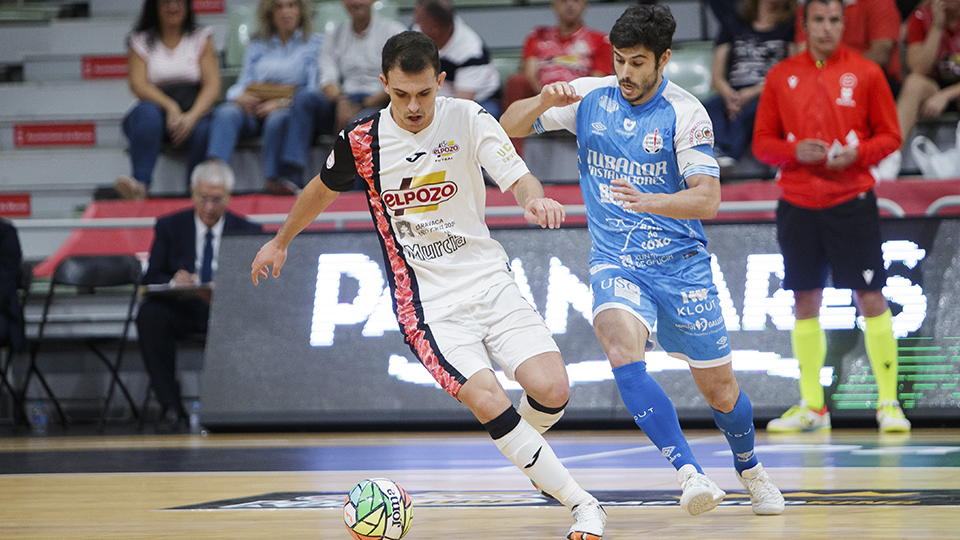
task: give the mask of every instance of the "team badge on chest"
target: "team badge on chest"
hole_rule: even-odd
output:
[[[643,141],[643,149],[649,154],[657,154],[663,147],[663,137],[659,134],[659,130],[655,129],[653,133],[646,134]]]

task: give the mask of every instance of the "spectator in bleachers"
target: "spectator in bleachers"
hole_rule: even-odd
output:
[[[335,116],[332,133],[338,133],[353,119],[366,116],[380,110],[390,102],[380,80],[380,53],[387,39],[407,29],[398,21],[378,16],[373,9],[374,0],[342,0],[343,5],[350,19],[342,23],[326,35],[319,59],[322,94],[334,105]]]
[[[446,73],[446,80],[437,95],[473,100],[478,103],[495,118],[499,118],[501,110],[500,103],[500,77],[489,52],[481,37],[456,16],[452,4],[447,0],[419,0],[414,8],[414,21],[415,27],[433,40],[439,49],[442,70]]]
[[[218,160],[208,160],[198,165],[192,172],[191,185],[193,208],[159,218],[155,226],[155,235],[143,284],[166,284],[173,288],[189,289],[212,284],[223,234],[261,232],[260,226],[228,211],[227,206],[235,181],[230,165]],[[185,427],[186,414],[182,405],[180,387],[176,375],[176,340],[208,331],[209,303],[200,296],[185,294],[179,295],[159,295],[147,298],[140,306],[136,321],[141,355],[150,378],[150,384],[162,408],[161,420],[157,427],[161,431],[178,431]]]
[[[128,80],[131,91],[139,100],[123,120],[123,130],[129,141],[129,150],[132,166],[132,176],[120,176],[114,186],[125,199],[143,199],[148,193],[153,171],[164,141],[169,141],[175,147],[186,146],[188,176],[195,165],[205,158],[210,119],[207,115],[219,96],[221,87],[219,64],[212,38],[212,29],[197,25],[190,0],[145,0],[140,17],[128,40]]]
[[[585,27],[583,17],[588,4],[587,0],[552,0],[551,5],[556,17],[556,26],[536,26],[525,39],[521,60],[521,71],[508,78],[504,89],[503,108],[518,100],[537,95],[544,85],[560,81],[568,82],[581,77],[591,76],[600,77],[612,74],[612,48],[605,33]],[[513,143],[518,153],[523,154],[523,138],[513,138]]]
[[[13,224],[0,216],[0,347],[8,347],[14,352],[21,352],[25,345],[23,308],[20,303],[17,287],[20,280],[20,275],[22,260],[22,252],[16,228]]]
[[[844,2],[844,29],[840,43],[880,65],[884,70],[888,82],[894,95],[898,94],[902,78],[899,48],[902,19],[895,0],[855,0]],[[801,51],[805,49],[807,37],[803,27],[803,13],[801,8],[796,18],[796,41],[800,46]]]
[[[297,163],[296,147],[296,135],[288,137],[292,128],[289,123],[293,98],[298,92],[312,94],[317,92],[319,81],[319,69],[316,63],[323,37],[312,32],[311,5],[305,0],[260,0],[257,9],[259,32],[245,50],[241,71],[236,83],[229,88],[226,94],[227,101],[215,109],[206,156],[229,162],[238,140],[262,136],[261,150],[266,181],[265,191],[272,194],[289,195],[298,193],[302,182],[302,169],[295,167],[284,168],[284,162]],[[294,152],[292,159],[286,156],[288,149]]]
[[[957,110],[960,102],[960,0],[933,0],[918,8],[908,20],[906,62],[909,73],[904,82],[897,101],[897,113],[904,147],[909,143],[909,136],[919,118],[936,119],[946,110]],[[902,159],[902,151],[897,151],[880,164],[880,176],[884,179],[892,179],[899,176]]]
[[[745,0],[737,13],[732,0],[710,0],[710,6],[721,26],[714,48],[711,70],[712,85],[717,95],[704,104],[713,124],[716,143],[713,151],[721,168],[732,166],[749,148],[757,105],[767,73],[772,66],[796,52],[794,27],[797,8],[795,0]]]

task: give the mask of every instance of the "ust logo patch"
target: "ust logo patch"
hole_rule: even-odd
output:
[[[445,170],[424,176],[403,178],[399,190],[387,190],[382,193],[382,199],[393,214],[398,216],[403,215],[407,212],[414,213],[421,213],[437,210],[440,204],[450,199],[458,192],[457,184],[445,180]]]

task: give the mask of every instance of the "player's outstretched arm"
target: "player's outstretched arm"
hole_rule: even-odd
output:
[[[545,228],[558,228],[565,219],[565,210],[563,205],[552,199],[546,198],[541,184],[538,179],[528,172],[509,187],[510,191],[515,195],[518,205],[525,209],[524,218],[529,222]]]
[[[522,137],[532,134],[534,123],[541,114],[552,107],[563,107],[580,101],[582,98],[568,82],[556,82],[543,87],[539,95],[515,102],[501,115],[500,124],[510,137]]]
[[[307,226],[337,197],[338,193],[328,188],[318,175],[311,180],[298,197],[294,205],[277,234],[260,249],[252,264],[251,275],[254,285],[258,285],[259,278],[267,278],[269,274],[267,268],[272,266],[272,275],[276,279],[287,257],[287,247],[294,237]]]
[[[678,219],[710,219],[716,216],[721,198],[719,178],[701,174],[695,174],[685,179],[689,188],[673,193],[644,193],[625,180],[614,178],[611,189],[615,198],[624,202],[624,208],[638,212],[647,213]]]

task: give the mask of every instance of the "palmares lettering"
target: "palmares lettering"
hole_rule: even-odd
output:
[[[311,346],[326,347],[334,345],[336,327],[363,324],[362,335],[371,338],[383,336],[385,332],[399,330],[393,310],[390,289],[386,284],[383,270],[378,262],[361,253],[321,254],[318,261],[310,339]],[[782,256],[778,254],[752,254],[747,256],[742,314],[738,313],[716,255],[712,258],[713,280],[718,290],[719,306],[705,303],[708,298],[705,290],[677,291],[685,314],[714,313],[718,306],[728,332],[766,330],[768,318],[779,332],[793,329],[793,293],[778,286],[784,274]],[[549,265],[545,298],[534,298],[521,258],[510,263],[522,294],[541,311],[548,326],[554,334],[566,334],[569,316],[580,317],[592,324],[592,296],[588,280],[582,280],[557,257],[551,257]],[[927,314],[927,300],[921,286],[891,270],[882,290],[887,299],[903,307],[892,320],[896,337],[903,337],[920,328]],[[850,289],[825,288],[820,313],[821,324],[827,329],[851,329],[864,324],[857,316]],[[927,255],[925,251],[908,240],[891,240],[883,244],[884,260],[889,269],[895,262],[912,268]],[[405,247],[406,255],[426,260],[454,251],[460,247],[458,237],[450,235],[447,239],[415,248]],[[344,278],[354,279],[358,283],[356,297],[341,302],[341,283]],[[720,319],[712,319],[706,324],[719,324]]]

